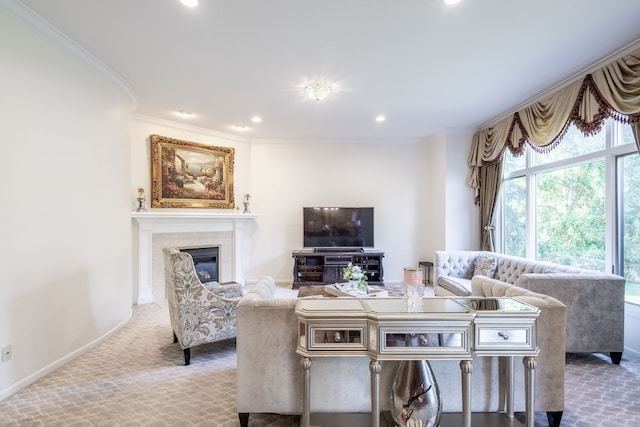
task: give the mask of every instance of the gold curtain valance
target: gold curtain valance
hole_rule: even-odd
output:
[[[600,131],[605,120],[610,118],[637,126],[640,124],[640,49],[605,66],[543,99],[518,111],[491,127],[478,131],[473,138],[471,151],[468,161],[470,169],[468,184],[475,189],[476,202],[478,201],[480,185],[479,170],[483,165],[494,164],[500,161],[505,150],[509,149],[514,156],[524,153],[525,144],[538,152],[546,152],[554,148],[562,138],[572,123],[586,135],[592,135]]]

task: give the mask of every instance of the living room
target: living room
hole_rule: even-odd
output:
[[[2,107],[4,144],[7,161],[3,168],[3,285],[0,289],[0,346],[12,346],[12,360],[0,364],[0,399],[7,397],[104,340],[128,322],[138,296],[135,224],[131,218],[138,186],[150,194],[149,135],[155,134],[211,145],[235,148],[234,195],[238,206],[244,193],[251,193],[250,210],[256,217],[251,226],[250,262],[244,274],[248,283],[268,274],[284,285],[292,279],[292,251],[302,246],[302,206],[374,206],[376,218],[376,248],[385,252],[385,280],[400,283],[404,267],[433,258],[434,250],[479,248],[478,213],[472,188],[467,185],[467,159],[475,129],[442,129],[420,138],[381,138],[374,141],[349,138],[331,140],[259,139],[138,113],[136,96],[109,70],[45,36],[23,15],[17,18],[15,1],[3,0],[0,11],[1,43],[7,66],[0,71],[5,83]],[[621,43],[601,56],[616,51]]]

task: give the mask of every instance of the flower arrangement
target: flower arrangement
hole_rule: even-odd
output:
[[[349,281],[353,281],[357,282],[357,288],[360,290],[367,290],[367,281],[368,279],[365,273],[361,267],[350,262],[347,266],[343,268],[343,279]]]

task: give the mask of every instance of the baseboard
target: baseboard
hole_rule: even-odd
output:
[[[623,359],[625,358],[629,358],[640,359],[640,351],[637,350],[629,347],[625,347],[623,354]]]
[[[0,391],[0,401],[3,400],[40,379],[71,361],[91,349],[100,344],[112,336],[130,321],[134,311],[131,309],[127,317],[113,328],[94,340],[46,366],[4,389]]]

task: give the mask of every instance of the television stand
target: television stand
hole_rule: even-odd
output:
[[[360,247],[317,247],[313,249],[315,253],[325,253],[346,252],[364,252],[364,248]]]
[[[294,259],[293,274],[293,288],[297,289],[304,285],[323,285],[344,282],[342,270],[350,263],[361,266],[367,276],[369,285],[383,285],[383,271],[382,260],[384,253],[373,249],[365,251],[361,248],[316,248],[320,249],[336,249],[336,251],[326,251],[306,250],[293,251],[292,255]]]

